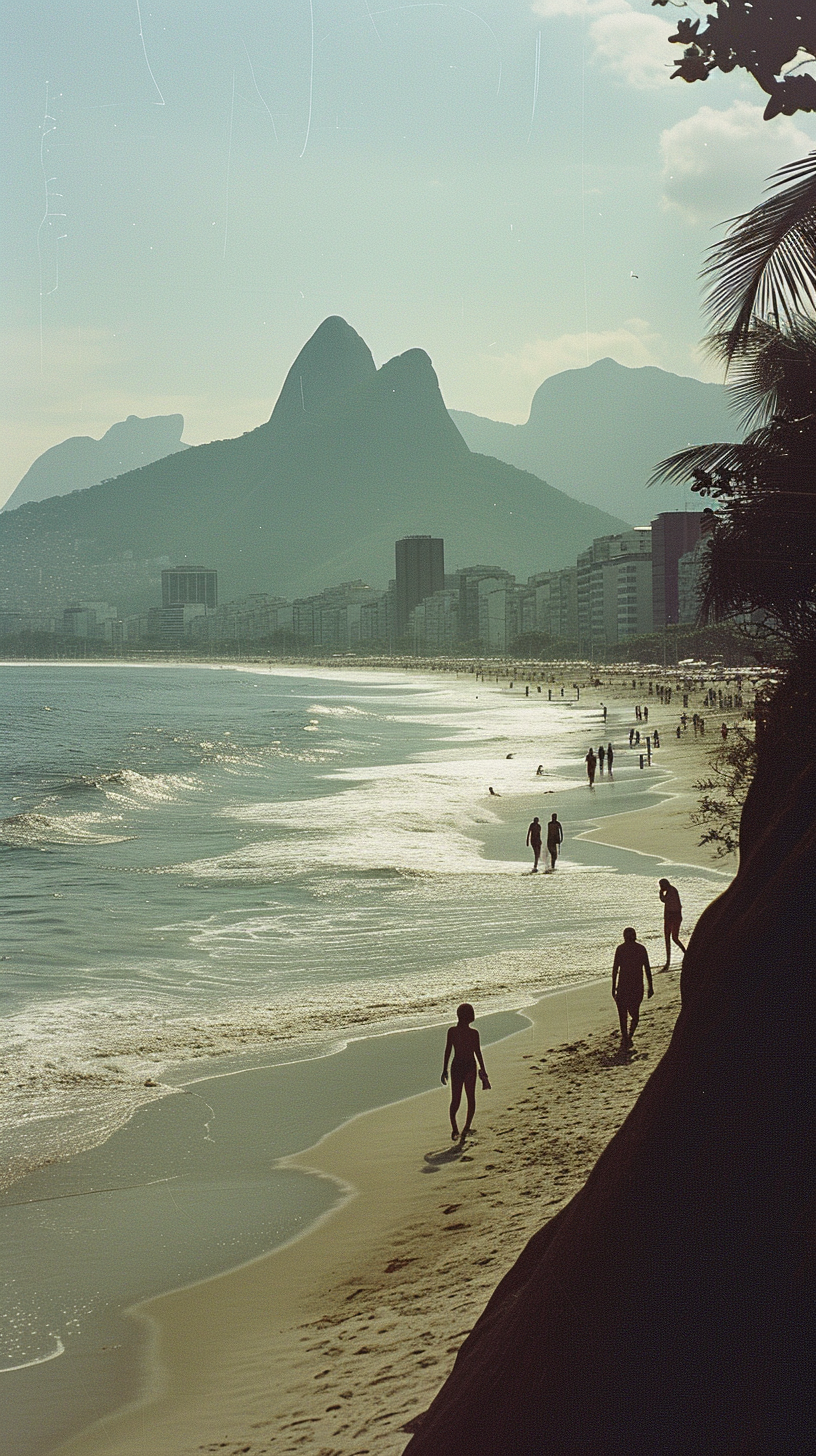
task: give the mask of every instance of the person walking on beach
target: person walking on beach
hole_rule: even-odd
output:
[[[685,954],[685,948],[679,937],[682,920],[682,908],[679,892],[666,878],[660,878],[659,883],[659,895],[664,907],[664,933],[666,952],[666,962],[662,970],[666,971],[670,968],[671,956],[671,944],[672,940]]]
[[[535,816],[528,828],[526,842],[527,846],[532,848],[534,855],[534,864],[532,873],[536,873],[538,869],[538,865],[541,853],[542,839],[541,826],[538,816]]]
[[[613,769],[614,755],[613,746],[610,741],[607,746],[607,770],[610,777],[611,777]]]
[[[547,849],[550,859],[550,872],[554,871],[560,846],[563,841],[563,829],[554,811],[547,826]]]
[[[621,1034],[621,1051],[625,1053],[631,1048],[632,1040],[639,1021],[640,1010],[644,993],[644,972],[648,986],[648,998],[653,996],[653,987],[650,963],[646,949],[637,939],[636,929],[628,927],[623,930],[623,941],[616,949],[613,963],[612,980],[612,995],[618,1010]]]
[[[477,1070],[484,1090],[490,1090],[490,1085],[481,1050],[479,1033],[471,1024],[476,1017],[472,1004],[464,1003],[457,1008],[457,1025],[448,1028],[441,1081],[444,1086],[448,1080],[448,1065],[452,1053],[453,1059],[450,1069],[451,1089],[450,1116],[452,1141],[459,1138],[457,1116],[463,1089],[466,1095],[467,1108],[466,1121],[461,1134],[462,1142],[470,1131],[475,1110],[475,1093]]]
[[[589,784],[589,788],[593,788],[596,770],[596,756],[591,746],[585,759]]]
[[[605,751],[604,745],[602,743],[599,747],[597,755],[599,766],[600,775],[603,776],[604,769]]]

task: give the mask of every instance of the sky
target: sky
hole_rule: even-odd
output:
[[[718,377],[701,349],[700,266],[723,221],[759,202],[769,173],[816,146],[816,117],[762,119],[764,96],[741,72],[690,86],[670,77],[677,12],[703,14],[703,5],[653,8],[644,0],[474,0],[466,4],[369,0],[107,0],[5,0],[2,31],[2,414],[1,505],[41,451],[75,434],[98,437],[125,416],[182,412],[189,444],[238,435],[268,418],[290,363],[325,316],[339,313],[366,339],[378,363],[416,346],[431,355],[447,406],[514,422],[526,420],[533,392],[547,376],[609,355],[628,366],[653,365],[705,379]]]

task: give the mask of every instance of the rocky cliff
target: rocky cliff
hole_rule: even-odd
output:
[[[761,739],[758,770],[743,812],[740,870],[727,891],[705,911],[691,938],[682,973],[682,1008],[669,1050],[579,1194],[534,1237],[498,1288],[458,1355],[455,1367],[406,1448],[410,1456],[571,1456],[737,1456],[814,1450],[814,1357],[816,1353],[816,1082],[813,1045],[816,1011],[813,888],[816,877],[816,763],[803,745],[803,733],[816,708],[816,658],[812,652],[777,698]]]

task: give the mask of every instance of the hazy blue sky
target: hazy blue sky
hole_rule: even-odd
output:
[[[6,0],[3,54],[4,221],[2,502],[40,451],[72,434],[98,435],[127,414],[183,412],[190,443],[240,433],[268,417],[289,363],[325,315],[339,312],[366,338],[378,363],[412,346],[430,352],[448,405],[514,421],[525,420],[534,389],[550,373],[604,356],[712,378],[699,354],[699,264],[718,220],[755,203],[770,171],[814,146],[816,119],[761,120],[762,95],[738,73],[693,86],[668,81],[677,8],[653,9],[643,0],[472,0],[469,4],[366,0],[105,0]]]

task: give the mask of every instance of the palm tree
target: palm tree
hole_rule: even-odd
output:
[[[691,481],[693,491],[721,502],[709,538],[701,582],[701,615],[704,621],[735,616],[752,617],[755,634],[775,636],[792,648],[816,639],[816,317],[816,153],[776,174],[774,180],[794,181],[733,224],[726,238],[714,247],[704,274],[715,279],[706,302],[716,328],[708,341],[710,350],[724,362],[732,401],[749,433],[742,442],[693,447],[670,457],[657,467],[653,480]]]
[[[812,309],[816,301],[816,151],[779,170],[770,178],[771,183],[789,183],[745,215],[731,221],[727,234],[712,250],[702,277],[714,279],[706,297],[706,306],[714,324],[728,365],[740,350],[753,323],[760,317],[790,323],[794,315]]]

